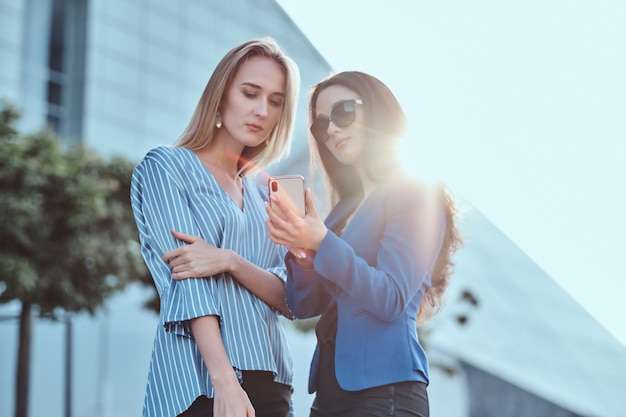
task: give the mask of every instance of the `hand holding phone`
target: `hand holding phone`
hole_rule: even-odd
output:
[[[297,212],[302,217],[304,217],[306,213],[305,192],[304,185],[304,177],[296,174],[294,175],[287,175],[271,177],[268,180],[268,192],[270,199],[270,206],[271,204],[271,196],[275,195],[283,202],[291,206],[293,210]],[[272,208],[276,210],[275,204]]]

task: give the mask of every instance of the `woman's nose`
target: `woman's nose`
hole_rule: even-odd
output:
[[[259,100],[259,103],[257,104],[256,111],[256,115],[260,116],[261,117],[267,117],[268,113],[268,104],[266,100]]]

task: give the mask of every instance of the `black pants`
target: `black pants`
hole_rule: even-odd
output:
[[[274,377],[272,372],[260,371],[242,371],[243,382],[242,387],[247,394],[254,408],[257,417],[288,417],[290,409],[291,387],[274,381]],[[179,415],[179,417],[213,417],[213,399],[205,396],[200,396],[194,402],[186,411]]]
[[[334,359],[334,345],[325,343],[321,347],[320,365],[317,384],[318,388],[311,410],[310,417],[429,417],[429,405],[426,384],[418,381],[406,381],[358,391],[345,391],[339,386],[335,376]]]

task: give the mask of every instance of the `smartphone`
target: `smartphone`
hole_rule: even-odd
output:
[[[268,180],[268,192],[269,196],[276,195],[283,201],[289,203],[300,216],[305,216],[306,212],[306,208],[304,188],[304,177],[295,173],[294,175],[287,175],[270,177]]]

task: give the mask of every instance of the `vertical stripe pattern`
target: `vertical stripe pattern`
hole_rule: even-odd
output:
[[[139,233],[143,257],[153,277],[161,302],[160,320],[156,333],[150,367],[143,416],[175,416],[187,409],[199,395],[214,396],[208,373],[190,330],[189,320],[204,315],[220,316],[223,342],[232,365],[239,370],[264,370],[274,372],[276,382],[292,385],[292,363],[285,336],[278,318],[279,313],[263,302],[227,274],[201,279],[172,280],[169,267],[162,259],[164,252],[183,245],[170,234],[171,229],[198,236],[215,246],[233,250],[247,260],[285,280],[286,272],[283,263],[284,249],[269,240],[265,227],[264,193],[257,183],[247,178],[243,178],[244,206],[242,211],[205,168],[194,153],[185,148],[162,146],[150,151],[134,170],[131,183],[131,204]]]

